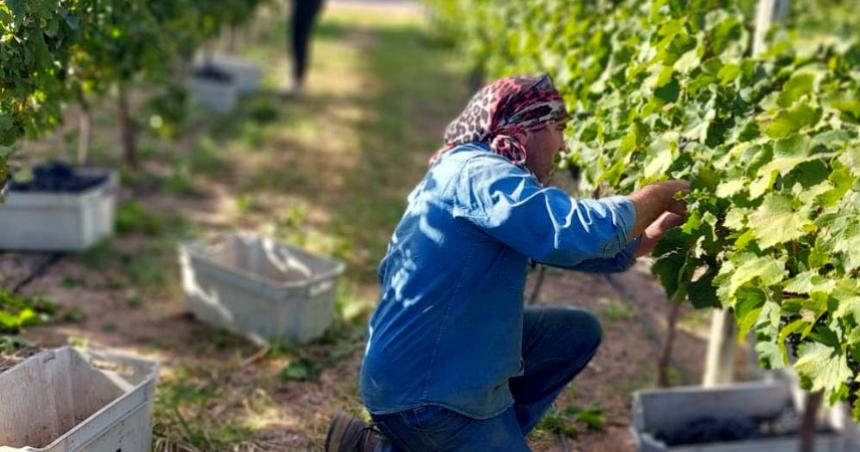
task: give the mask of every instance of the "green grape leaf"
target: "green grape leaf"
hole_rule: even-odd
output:
[[[787,292],[799,294],[808,294],[812,292],[818,292],[829,293],[833,291],[836,286],[836,282],[820,275],[815,271],[808,271],[802,273],[787,281],[787,284],[784,289]]]
[[[701,309],[711,307],[720,307],[720,302],[717,296],[717,288],[713,285],[717,271],[710,269],[695,281],[690,282],[687,288],[687,297],[696,309]]]
[[[793,197],[783,194],[773,193],[766,196],[762,204],[749,218],[749,225],[755,232],[755,238],[763,249],[800,238],[805,234],[804,228],[810,223],[805,217],[805,213],[793,207]]]
[[[745,186],[745,182],[739,179],[735,179],[720,183],[716,190],[716,194],[718,197],[725,198],[730,197],[744,190]]]
[[[794,74],[785,84],[779,96],[778,100],[779,106],[787,107],[804,96],[812,93],[815,79],[815,75],[807,72]]]
[[[755,281],[759,281],[759,287],[766,287],[781,282],[787,274],[785,270],[786,257],[776,258],[769,256],[758,256],[753,253],[743,252],[732,257],[732,265],[724,264],[721,268],[720,272],[714,282],[719,285],[718,293],[721,299],[729,299],[745,284]]]
[[[792,108],[779,111],[772,120],[765,125],[764,132],[767,136],[777,139],[784,138],[797,133],[803,129],[816,123],[819,119],[820,113],[807,105],[801,104]]]
[[[760,169],[758,173],[760,175],[769,174],[776,170],[780,175],[784,175],[789,171],[799,164],[810,159],[809,153],[811,148],[810,141],[807,137],[796,135],[776,142],[774,148],[774,159]]]
[[[836,390],[851,377],[852,373],[848,365],[846,356],[839,351],[823,344],[811,342],[804,342],[798,348],[799,357],[794,367],[798,374],[811,382],[811,387],[806,389],[813,391],[824,390],[829,393]]]

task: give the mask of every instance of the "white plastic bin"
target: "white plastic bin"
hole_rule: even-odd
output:
[[[151,451],[152,403],[158,372],[158,363],[90,350],[63,347],[58,349],[42,352],[27,359],[0,375],[0,452],[22,451],[31,452],[147,452]]]
[[[212,65],[232,76],[237,89],[240,94],[251,94],[259,91],[261,82],[262,70],[260,64],[252,61],[225,56],[214,56],[211,61]]]
[[[107,173],[108,177],[102,184],[79,193],[17,192],[11,189],[7,191],[4,203],[0,204],[0,249],[8,250],[63,251],[83,251],[100,241],[113,235],[116,204],[116,193],[119,185],[116,173],[99,170],[77,170],[78,174],[91,175]]]
[[[639,452],[786,452],[798,450],[799,441],[797,436],[768,437],[756,439],[688,445],[669,446],[656,437],[656,432],[674,434],[688,426],[691,421],[707,417],[718,420],[732,420],[774,417],[788,409],[796,410],[790,386],[782,382],[755,382],[734,384],[710,388],[696,387],[682,387],[636,391],[633,397],[633,426],[630,428]],[[815,448],[816,452],[853,452],[839,432],[817,433]]]
[[[194,103],[201,105],[216,112],[223,114],[227,114],[233,111],[236,107],[238,94],[238,87],[235,80],[223,80],[193,75],[186,80],[186,85],[190,92]]]
[[[200,241],[179,246],[187,308],[199,319],[207,323],[227,329],[259,343],[265,343],[276,340],[298,343],[307,342],[321,337],[332,321],[336,296],[336,279],[344,269],[344,264],[253,234],[238,233],[222,236],[212,242]]]

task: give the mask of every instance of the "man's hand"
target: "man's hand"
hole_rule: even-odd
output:
[[[686,203],[682,200],[676,199],[676,195],[690,193],[690,184],[685,181],[673,180],[655,183],[642,188],[633,193],[628,197],[634,205],[636,212],[636,222],[630,233],[629,240],[633,239],[641,234],[665,212],[669,212],[682,217],[686,210]]]
[[[684,217],[670,211],[666,211],[655,221],[647,227],[643,233],[641,242],[635,253],[636,257],[640,257],[650,254],[657,242],[671,229],[681,225],[686,221]]]

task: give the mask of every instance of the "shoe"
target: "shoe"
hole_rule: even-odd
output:
[[[364,422],[359,419],[341,412],[337,412],[333,417],[327,433],[324,450],[326,452],[373,452],[379,441],[379,434],[373,426]]]

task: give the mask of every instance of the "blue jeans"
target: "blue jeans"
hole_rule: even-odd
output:
[[[573,308],[554,307],[526,307],[524,317],[522,355],[524,362],[524,375],[509,379],[509,385],[515,404],[502,414],[493,418],[478,420],[435,405],[427,405],[396,413],[371,416],[384,437],[375,452],[472,451],[529,451],[525,437],[534,427],[567,383],[573,379],[590,361],[597,349],[602,337],[602,330],[596,317],[587,311]]]

